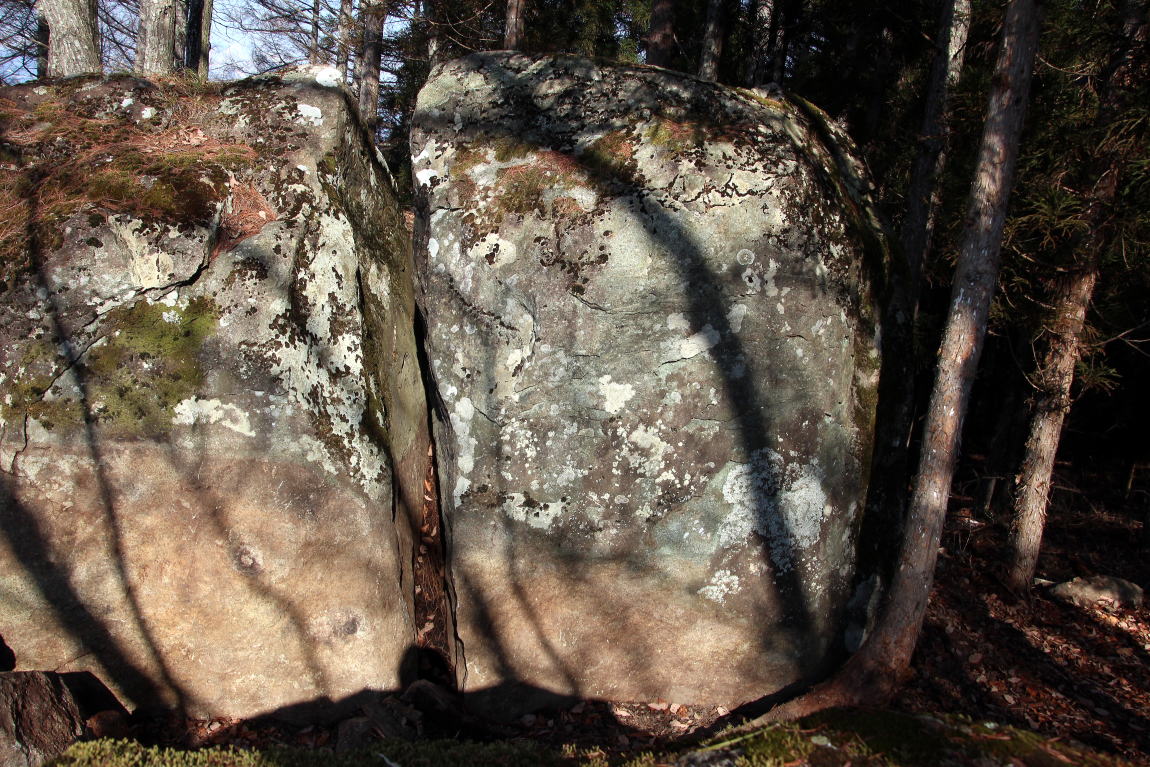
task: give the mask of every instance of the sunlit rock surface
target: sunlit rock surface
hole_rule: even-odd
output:
[[[4,470],[0,546],[0,628],[20,667],[93,671],[132,704],[180,705],[200,716],[250,716],[271,711],[298,712],[369,689],[394,689],[414,631],[411,614],[410,535],[402,497],[415,498],[427,455],[426,415],[414,341],[410,255],[388,177],[341,90],[305,72],[283,78],[247,81],[218,92],[169,93],[132,78],[71,81],[3,90],[4,138],[21,153],[22,166],[4,171],[5,190],[38,174],[37,194],[21,196],[19,248],[5,239],[5,293],[0,301],[0,456]]]
[[[435,69],[418,102],[411,139],[417,191],[416,258],[428,327],[427,352],[442,407],[438,436],[465,686],[488,711],[511,712],[553,695],[731,704],[762,696],[818,672],[843,646],[843,611],[854,575],[855,541],[866,489],[880,360],[877,289],[885,270],[881,235],[869,224],[862,182],[834,127],[809,105],[748,91],[738,91],[656,69],[604,65],[574,58],[533,58],[503,53],[474,55]]]

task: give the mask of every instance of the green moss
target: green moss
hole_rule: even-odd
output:
[[[34,418],[45,428],[51,430],[58,427],[81,424],[83,420],[83,412],[78,402],[70,399],[44,399],[64,366],[65,362],[53,343],[46,339],[38,339],[28,343],[13,369],[20,372],[4,384],[0,406],[0,413],[6,421],[17,421],[27,417]]]
[[[209,298],[196,298],[183,309],[143,300],[112,310],[105,319],[106,340],[90,351],[85,362],[89,403],[92,419],[120,433],[142,436],[159,436],[170,429],[174,406],[195,393],[204,379],[199,357],[202,344],[215,328],[219,310]]]
[[[491,142],[491,147],[494,153],[494,157],[496,161],[505,163],[517,159],[525,158],[533,152],[535,148],[529,144],[512,137],[501,137]]]
[[[401,764],[405,767],[464,767],[490,765],[509,767],[549,767],[576,763],[533,744],[520,742],[478,744],[464,741],[382,742],[361,750],[335,755],[331,751],[278,748],[261,751],[250,751],[227,748],[211,748],[194,751],[171,749],[149,748],[127,741],[98,740],[74,745],[50,765],[54,767],[359,767]]]

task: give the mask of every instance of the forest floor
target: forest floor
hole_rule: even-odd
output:
[[[1128,610],[1081,609],[1052,600],[1039,588],[1028,601],[1013,597],[1001,579],[1005,552],[1006,525],[978,519],[970,513],[971,500],[959,494],[953,500],[925,625],[912,665],[912,673],[892,708],[911,714],[956,715],[1037,732],[1056,742],[1076,743],[1138,763],[1150,765],[1150,607]],[[643,751],[671,749],[700,739],[738,721],[724,708],[681,705],[673,701],[612,702],[585,701],[567,709],[526,716],[511,725],[493,725],[486,738],[532,742],[550,748],[601,754],[612,761]],[[1056,582],[1093,574],[1116,576],[1150,588],[1150,571],[1140,518],[1096,507],[1064,481],[1054,494],[1038,576]],[[188,720],[177,725],[170,720],[157,730],[138,725],[133,732],[141,741],[181,747],[217,746],[330,748],[336,745],[336,729],[221,720]]]
[[[1099,750],[1121,755],[1137,764],[1150,764],[1150,605],[1137,610],[1082,609],[1051,599],[1039,588],[1030,600],[1016,600],[1000,578],[1006,558],[1006,525],[980,522],[969,513],[970,500],[959,496],[952,503],[928,614],[912,666],[914,677],[906,684],[896,706],[906,711],[961,713],[1083,743]],[[1111,491],[1107,509],[1096,506],[1100,493],[1084,494],[1065,475],[1057,480],[1036,576],[1056,583],[1079,576],[1106,575],[1126,579],[1147,589],[1150,585],[1150,550],[1144,547],[1142,524],[1120,493]]]

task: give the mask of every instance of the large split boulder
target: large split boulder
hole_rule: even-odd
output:
[[[397,688],[401,662],[413,639],[407,499],[416,498],[427,464],[428,439],[422,384],[412,332],[414,303],[409,248],[388,175],[332,71],[172,91],[130,78],[75,80],[3,89],[3,270],[7,289],[0,301],[0,530],[0,625],[20,667],[94,672],[131,704],[178,705],[200,716],[248,716],[278,710],[305,714],[364,690]]]
[[[856,166],[837,128],[811,105],[770,93],[735,90],[654,68],[614,66],[568,57],[537,58],[501,53],[474,55],[436,68],[419,98],[411,135],[417,191],[416,258],[428,327],[427,350],[443,412],[438,440],[465,688],[493,711],[517,711],[546,694],[730,704],[762,696],[821,672],[843,647],[844,615],[855,574],[855,544],[867,486],[880,362],[880,294],[889,266]]]

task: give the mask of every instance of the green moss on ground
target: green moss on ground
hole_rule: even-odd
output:
[[[694,765],[720,764],[747,767],[919,767],[928,765],[1038,767],[1133,767],[1129,762],[1014,728],[953,717],[935,718],[875,710],[855,709],[826,712],[798,722],[774,724],[745,733],[721,735],[699,747],[666,748],[655,752],[623,753],[573,748],[551,749],[527,740],[512,740],[481,744],[450,740],[409,742],[383,741],[353,752],[337,755],[330,751],[281,748],[257,751],[211,748],[193,751],[144,747],[132,742],[103,740],[77,744],[50,765],[54,767],[364,767],[484,767],[662,767],[673,764]]]

